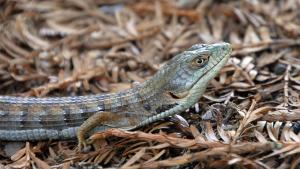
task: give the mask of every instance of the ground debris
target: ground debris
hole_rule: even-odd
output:
[[[96,150],[86,153],[77,152],[75,141],[49,141],[34,143],[28,143],[9,157],[5,152],[5,143],[1,143],[0,152],[0,167],[15,168],[157,168],[166,167],[189,168],[225,168],[231,166],[245,168],[300,168],[300,136],[299,131],[300,111],[300,24],[299,1],[295,0],[278,1],[274,0],[260,1],[231,1],[165,0],[146,1],[134,0],[118,1],[96,0],[84,1],[70,0],[66,1],[34,0],[11,1],[1,0],[0,5],[0,95],[35,96],[67,96],[106,93],[123,90],[146,80],[150,77],[170,58],[195,43],[210,43],[225,41],[232,44],[233,52],[229,62],[221,71],[218,77],[211,82],[205,94],[196,105],[176,118],[157,122],[138,131],[125,131],[114,129],[95,134],[91,137]]]

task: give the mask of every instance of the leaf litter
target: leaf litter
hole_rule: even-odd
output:
[[[0,152],[1,157],[0,162],[2,168],[62,168],[85,167],[120,168],[157,168],[166,167],[189,168],[227,168],[231,166],[246,168],[299,168],[300,164],[299,148],[300,92],[300,39],[299,0],[277,1],[273,0],[261,1],[226,1],[171,0],[139,1],[135,0],[121,1],[92,0],[88,1],[69,0],[65,1],[7,1],[0,1],[0,95],[7,95],[44,97],[49,96],[69,96],[113,92],[124,90],[149,78],[168,60],[194,43],[212,43],[222,41],[230,42],[234,48],[230,60],[208,87],[206,93],[195,106],[175,117],[160,121],[145,127],[138,131],[125,131],[113,129],[94,134],[90,139],[94,141],[95,150],[87,152],[77,152],[75,140],[65,141],[52,140],[26,143],[24,147],[15,148],[13,155],[7,155],[7,142],[1,143]]]

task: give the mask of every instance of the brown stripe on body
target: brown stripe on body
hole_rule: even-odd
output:
[[[139,94],[140,93],[135,93],[135,96],[134,94],[132,98],[131,98],[134,103],[135,101],[135,104],[133,104],[134,108],[137,112],[143,114],[141,115],[148,114],[149,114],[148,111],[147,112],[144,108],[144,106],[145,100],[144,102],[144,97]]]
[[[44,126],[40,123],[41,121],[41,117],[42,115],[46,115],[47,113],[41,105],[24,105],[22,106],[23,112],[26,112],[26,116],[22,119],[22,125],[18,127],[22,129],[29,128],[40,128]]]
[[[22,111],[24,110],[24,109],[21,104],[8,104],[6,108],[1,110],[3,111],[0,121],[0,127],[3,128],[10,128],[15,129],[16,127],[23,126],[23,119],[27,116],[27,112]]]
[[[126,112],[129,106],[136,107],[136,102],[139,102],[139,99],[135,98],[135,92],[131,90],[128,91],[104,96],[97,95],[88,97],[73,97],[51,98],[30,98],[10,97],[6,96],[4,97],[0,96],[0,129],[11,130],[18,130],[37,129],[41,128],[59,130],[71,127],[78,127],[87,119],[95,113],[100,111],[117,112]]]
[[[124,109],[127,110],[130,104],[131,104],[130,101],[130,97],[132,97],[132,96],[131,92],[130,94],[127,94],[123,95],[122,99],[121,100],[121,104]]]
[[[44,104],[0,104],[0,128],[4,128],[10,130],[23,129],[42,128],[46,128],[61,129],[69,127],[79,126],[89,117],[98,110],[103,110],[103,102],[88,102],[90,103],[74,104],[52,104],[48,105]]]
[[[47,126],[51,127],[55,126],[55,128],[61,127],[59,128],[74,127],[79,126],[88,118],[93,114],[104,108],[102,108],[102,104],[98,104],[95,102],[88,102],[90,103],[70,104],[60,105],[59,108],[51,109],[51,113],[44,117],[44,121],[49,124]]]
[[[120,109],[122,105],[122,96],[125,94],[121,93],[118,93],[114,99],[111,99],[111,112],[117,112],[119,109],[120,111]]]
[[[104,107],[105,111],[111,111],[112,105],[112,99],[110,98],[106,99],[104,101]]]
[[[41,119],[40,123],[42,124],[44,128],[53,128],[51,127],[56,126],[56,128],[59,128],[59,126],[64,125],[64,115],[65,111],[62,106],[63,105],[56,104],[54,104],[50,106],[46,106],[45,105],[44,110],[46,113],[45,115],[41,115]]]
[[[8,110],[9,106],[6,104],[0,104],[0,128],[1,126],[5,126],[6,125],[2,124],[1,125],[2,121],[7,121],[3,118],[7,118],[7,117],[9,113],[9,108]]]

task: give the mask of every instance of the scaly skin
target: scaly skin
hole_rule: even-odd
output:
[[[85,135],[97,127],[97,131],[102,131],[111,128],[134,129],[164,118],[184,111],[191,106],[195,104],[204,92],[211,79],[213,79],[225,64],[230,56],[231,50],[230,44],[226,43],[218,43],[209,45],[197,44],[171,59],[168,63],[151,78],[144,83],[136,86],[128,90],[113,94],[72,97],[46,98],[27,98],[4,96],[0,96],[0,140],[11,140],[15,141],[32,140],[59,139],[66,139],[73,138],[77,136],[80,146],[85,146]]]

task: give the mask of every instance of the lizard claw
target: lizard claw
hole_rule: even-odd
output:
[[[90,150],[91,148],[91,146],[89,145],[93,144],[91,139],[86,139],[83,137],[78,137],[78,148],[80,152],[86,152]]]
[[[91,142],[89,139],[87,141],[82,135],[82,138],[79,134],[77,140],[78,138],[78,148],[80,152],[86,152],[90,149],[89,144],[90,146]]]
[[[78,138],[78,148],[80,152],[84,151],[86,148],[87,147],[87,143],[85,139],[83,138],[84,139]]]

